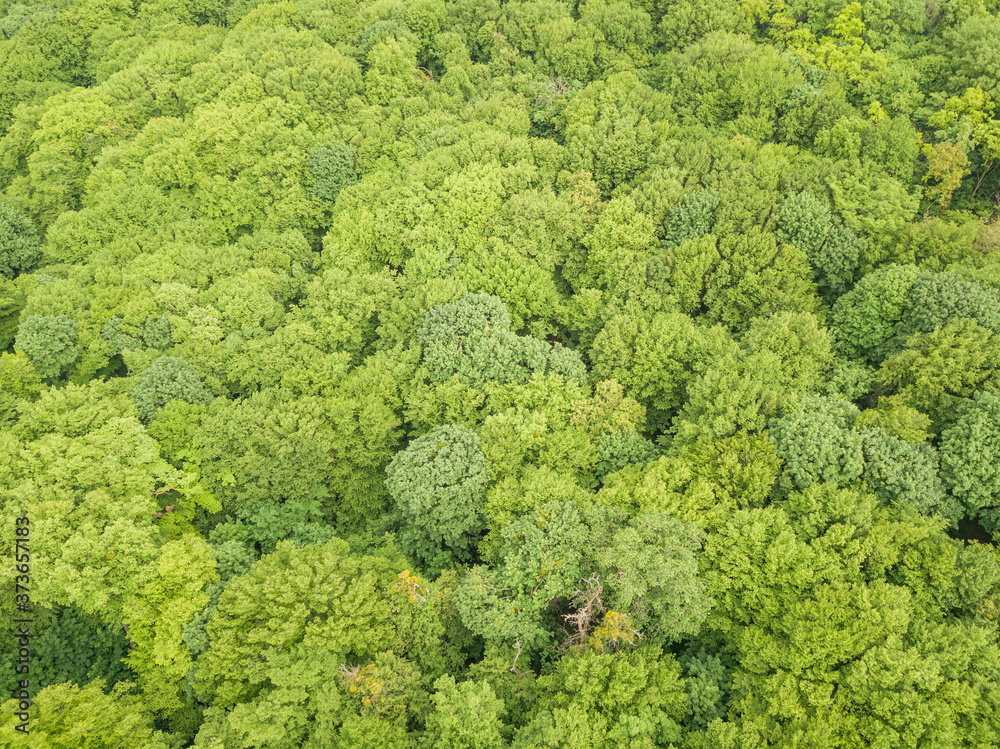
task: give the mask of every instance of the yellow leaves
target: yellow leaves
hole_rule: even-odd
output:
[[[591,647],[597,652],[605,652],[608,646],[617,650],[622,642],[634,647],[636,638],[642,637],[641,633],[632,627],[631,619],[627,613],[608,610],[605,614],[602,623],[592,632],[590,640]]]
[[[109,551],[105,555],[107,559],[113,559],[116,555],[116,553],[114,552]]]
[[[983,598],[975,608],[976,615],[994,622],[1000,620],[1000,592],[984,598]]]
[[[412,603],[417,602],[422,603],[426,601],[426,596],[422,595],[428,592],[427,586],[423,585],[423,580],[418,575],[412,574],[409,570],[405,570],[398,575],[398,582],[392,587],[391,592],[395,593],[399,593],[406,596],[408,601]]]
[[[953,143],[924,144],[922,152],[928,162],[928,169],[923,178],[923,182],[935,181],[925,192],[926,197],[937,202],[942,211],[946,209],[950,203],[954,192],[960,185],[963,178],[968,172],[969,161],[964,141]]]
[[[340,672],[343,678],[348,684],[348,691],[361,697],[363,706],[368,707],[373,706],[385,691],[385,683],[380,677],[376,667],[373,663],[363,668],[356,667],[348,668],[342,665]]]

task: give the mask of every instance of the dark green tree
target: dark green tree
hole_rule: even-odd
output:
[[[183,359],[169,356],[161,356],[153,361],[144,371],[138,384],[132,391],[132,396],[141,419],[147,422],[154,418],[158,410],[172,400],[177,399],[196,405],[208,405],[214,398],[203,384],[196,369]]]
[[[820,289],[834,296],[838,296],[846,291],[851,282],[860,257],[867,248],[867,241],[857,236],[832,214],[827,204],[808,192],[804,191],[788,197],[782,205],[778,218],[779,228],[775,235],[779,241],[791,243],[804,251],[814,272],[814,277]]]
[[[490,477],[478,435],[465,427],[458,425],[445,425],[437,428],[411,442],[407,448],[396,455],[386,468],[386,486],[399,508],[406,524],[400,538],[403,549],[428,569],[436,572],[458,563],[470,562],[485,525],[483,514],[485,493]]]
[[[1000,334],[1000,290],[967,280],[954,273],[925,273],[916,279],[909,293],[910,318],[903,326],[904,333],[917,332],[927,333],[953,319],[962,318],[974,320],[982,326],[996,334]]]
[[[28,355],[40,373],[48,379],[56,379],[68,369],[80,355],[82,349],[76,344],[77,330],[75,321],[68,315],[29,315],[19,325],[14,345]]]
[[[861,436],[849,428],[858,414],[858,409],[848,401],[834,397],[810,397],[804,399],[799,410],[775,420],[769,425],[769,433],[785,463],[785,470],[797,487],[804,488],[818,482],[844,483],[860,476],[864,466]]]
[[[877,427],[869,427],[859,430],[863,438],[864,466],[863,480],[882,503],[908,505],[926,515],[938,515],[948,521],[952,526],[956,526],[964,511],[960,503],[945,491],[938,472],[938,452],[930,445],[915,445],[904,441]]]
[[[978,517],[981,523],[993,532],[1000,531],[1000,394],[980,392],[958,406],[956,422],[942,433],[940,446],[942,478],[950,492],[963,503],[967,513],[972,517]]]
[[[19,274],[32,269],[41,258],[40,241],[35,227],[31,220],[6,203],[0,200],[0,278],[10,279]]]
[[[432,381],[443,381],[456,374],[463,383],[481,386],[487,382],[527,382],[535,372],[560,374],[568,380],[580,383],[586,383],[586,370],[578,354],[557,343],[551,345],[531,337],[517,335],[510,330],[510,318],[504,303],[496,297],[484,294],[467,294],[457,301],[436,306],[427,312],[416,336],[423,350],[423,360]]]
[[[681,205],[670,211],[665,222],[662,243],[665,248],[672,248],[687,240],[710,233],[714,224],[714,216],[719,204],[718,192],[713,189],[693,192],[686,195]]]
[[[310,192],[319,199],[333,202],[342,189],[357,181],[355,162],[356,157],[354,149],[342,142],[337,141],[328,145],[312,148],[307,157],[307,166],[315,181]]]
[[[909,309],[911,289],[921,274],[915,266],[890,265],[867,274],[849,292],[838,298],[833,307],[830,321],[835,332],[837,349],[850,359],[858,360],[876,365],[897,350],[905,338],[898,332],[898,323],[906,317]]]

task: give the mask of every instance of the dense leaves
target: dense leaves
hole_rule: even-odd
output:
[[[10,637],[1,649],[0,746],[234,749],[625,747],[629,749],[996,748],[1000,729],[1000,119],[1000,4],[993,0],[850,2],[696,0],[111,0],[0,4],[0,538],[0,628],[32,617],[30,684],[15,672],[22,646]]]

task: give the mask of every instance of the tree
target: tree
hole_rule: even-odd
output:
[[[867,249],[867,241],[857,236],[837,219],[835,220],[828,206],[809,192],[804,191],[787,198],[782,205],[778,220],[779,229],[775,234],[778,241],[790,243],[803,250],[814,271],[814,277],[820,289],[834,296],[838,296],[846,291],[850,285],[861,254]]]
[[[942,478],[950,492],[962,502],[968,514],[979,519],[983,525],[995,532],[1000,529],[1000,395],[982,392],[957,407],[956,422],[942,433],[940,449]]]
[[[666,645],[696,634],[713,603],[704,592],[704,582],[699,578],[696,554],[705,538],[696,525],[679,521],[665,513],[653,511],[638,515],[611,537],[610,543],[597,551],[597,569],[606,586],[605,602],[610,611],[625,612],[629,617],[629,622],[650,642]]]
[[[562,647],[586,644],[599,650],[621,647],[623,642],[634,640],[635,631],[652,642],[671,643],[697,632],[711,604],[704,594],[695,556],[703,538],[697,526],[676,520],[665,512],[647,510],[631,520],[617,507],[565,500],[548,502],[502,528],[498,565],[492,569],[474,567],[464,579],[456,595],[456,604],[467,627],[490,640],[516,644],[532,653],[550,643],[557,630],[563,633]],[[569,612],[554,618],[552,611]]]
[[[394,362],[381,353],[371,356],[364,364],[351,371],[329,397],[307,396],[292,398],[278,390],[268,389],[236,402],[215,400],[198,429],[194,443],[205,481],[217,495],[228,513],[248,524],[256,540],[269,550],[276,541],[324,519],[349,527],[385,511],[390,499],[384,485],[384,469],[395,453],[400,438],[398,410],[401,405]]]
[[[742,234],[724,236],[719,243],[720,261],[707,277],[704,304],[707,309],[705,316],[708,322],[721,322],[734,331],[743,331],[748,327],[751,319],[761,314],[769,315],[779,311],[812,312],[819,306],[805,253],[794,245],[778,244],[773,234],[752,230]]]
[[[1000,36],[1000,25],[991,13],[972,13],[948,30],[945,36],[948,53],[956,61],[950,69],[950,78],[947,91],[962,91],[971,86],[977,87],[989,94],[995,99],[1000,99],[1000,88],[997,83],[996,72],[1000,59],[996,51],[996,41]]]
[[[552,642],[554,637],[553,622],[547,620],[546,611],[551,601],[561,598],[570,600],[577,582],[583,575],[590,532],[581,512],[573,502],[551,501],[509,524],[502,530],[501,564],[492,569],[476,565],[467,573],[456,593],[455,604],[466,627],[487,639],[513,645],[516,641],[529,652],[535,652]]]
[[[66,315],[45,316],[41,315],[30,315],[21,321],[15,340],[15,345],[30,357],[33,363],[40,373],[48,379],[56,379],[61,375],[77,360],[81,352],[80,347],[76,345],[76,324],[73,319]]]
[[[469,562],[484,526],[483,512],[485,492],[490,476],[478,435],[463,426],[448,425],[437,428],[413,441],[407,448],[396,455],[386,468],[386,486],[402,513],[406,525],[401,540],[404,550],[433,572],[447,568],[458,562]]]
[[[40,606],[72,605],[117,627],[124,619],[123,611],[157,574],[157,564],[164,542],[193,529],[190,523],[198,506],[210,512],[221,509],[194,474],[175,468],[160,457],[159,448],[134,415],[121,416],[111,413],[86,414],[87,409],[76,406],[77,397],[64,398],[62,406],[68,413],[58,414],[59,398],[46,399],[39,410],[52,410],[40,424],[35,418],[27,423],[37,429],[48,421],[47,432],[5,445],[3,453],[17,459],[0,473],[2,517],[12,519],[27,514],[32,518],[33,550],[32,600]],[[115,400],[98,401],[106,410]],[[93,428],[87,423],[88,417],[96,419]],[[58,432],[64,429],[74,436]]]
[[[652,461],[658,456],[658,452],[654,444],[633,431],[626,431],[609,434],[602,434],[597,437],[596,444],[601,461],[594,467],[598,480],[629,465],[644,464]]]
[[[925,196],[939,205],[939,214],[949,207],[953,194],[960,186],[968,171],[969,161],[964,141],[953,143],[923,144],[922,153],[929,163],[923,181],[935,180],[933,184],[926,188]]]
[[[354,183],[357,179],[355,168],[355,151],[340,140],[327,145],[313,148],[307,158],[307,167],[316,181],[310,191],[314,196],[332,203],[342,189]]]
[[[9,279],[34,267],[41,257],[40,240],[34,225],[29,219],[5,202],[0,202],[0,278]]]
[[[83,687],[98,679],[109,691],[119,682],[134,681],[135,675],[122,661],[128,650],[127,634],[121,625],[107,624],[96,615],[86,613],[74,606],[55,606],[51,608],[38,605],[31,612],[33,635],[30,681],[33,695],[48,686],[71,682]],[[3,657],[7,665],[0,687],[9,695],[17,692],[18,675],[15,671],[18,647],[16,639],[12,639]]]
[[[285,686],[294,668],[300,670],[313,658],[318,665],[329,658],[334,669],[354,658],[364,658],[397,646],[384,593],[395,573],[392,563],[380,557],[351,557],[347,543],[336,538],[324,544],[299,548],[288,542],[280,542],[274,552],[264,556],[246,573],[229,581],[208,624],[209,648],[195,662],[194,683],[199,693],[217,707],[230,708]],[[275,618],[274,611],[286,612],[281,618]]]
[[[191,653],[181,640],[185,626],[208,603],[208,597],[202,590],[217,579],[213,555],[204,539],[199,534],[189,533],[178,539],[167,542],[160,550],[155,578],[146,583],[125,606],[124,617],[132,645],[126,663],[136,672],[146,708],[159,716],[175,715],[184,708],[181,688],[192,663]]]
[[[954,318],[965,318],[974,320],[995,334],[1000,334],[1000,291],[973,281],[969,281],[954,273],[925,273],[916,279],[909,293],[910,319],[901,327],[904,334],[917,331],[927,333]]]
[[[432,702],[426,690],[427,679],[414,664],[390,651],[377,653],[371,663],[363,667],[359,665],[340,668],[340,682],[351,697],[352,705],[361,717],[381,719],[404,730],[424,724]]]
[[[615,744],[632,747],[655,747],[681,741],[681,726],[687,702],[680,666],[672,655],[664,654],[656,647],[645,646],[632,652],[617,654],[588,652],[564,655],[556,664],[553,672],[538,679],[539,697],[534,718],[516,734],[513,744],[517,749],[539,749],[543,747],[595,747]]]
[[[753,356],[769,355],[774,362],[768,373],[777,390],[782,393],[781,400],[785,403],[793,402],[796,397],[818,391],[824,381],[828,379],[834,364],[831,335],[814,313],[783,311],[769,316],[762,315],[754,319],[740,341],[741,348]]]
[[[0,355],[0,424],[8,425],[16,419],[18,405],[23,402],[33,400],[41,393],[43,386],[41,377],[27,356],[23,352],[11,353],[5,352]]]
[[[342,722],[352,714],[340,682],[343,659],[323,649],[305,648],[300,645],[284,658],[272,655],[267,687],[258,698],[244,698],[239,704],[225,708],[214,706],[205,708],[194,746],[233,749],[256,745],[284,749],[327,746],[348,747],[356,734]],[[398,739],[400,732],[397,726],[390,725],[390,739]],[[394,745],[390,742],[373,745],[387,748]],[[345,728],[349,734],[343,740],[340,734]],[[369,735],[374,736],[381,732],[371,731]]]
[[[307,524],[319,522],[324,516],[323,497],[330,496],[326,486],[331,483],[334,452],[332,445],[333,431],[327,409],[315,398],[283,399],[272,391],[263,391],[241,401],[216,401],[203,418],[196,434],[194,446],[204,479],[228,515],[247,524],[253,541],[260,543],[263,551],[271,551],[278,540],[288,537]]]
[[[880,380],[897,391],[898,399],[925,413],[932,415],[938,430],[953,418],[955,406],[979,390],[991,387],[1000,375],[1000,338],[970,318],[954,318],[926,333],[916,333],[909,338],[901,351],[883,362],[879,374]]]
[[[209,405],[214,398],[200,380],[197,370],[185,361],[175,357],[163,356],[158,358],[144,371],[138,385],[132,390],[132,396],[141,419],[147,422],[154,418],[158,410],[172,400],[178,399],[194,405]]]
[[[434,681],[433,710],[427,716],[427,746],[433,749],[500,749],[505,745],[502,736],[502,716],[505,710],[504,702],[498,698],[488,681],[479,682],[465,681],[457,684],[452,676],[446,675]]]
[[[718,192],[714,190],[703,190],[690,193],[685,196],[682,204],[670,211],[665,222],[662,243],[664,247],[671,248],[711,232],[714,224],[714,216],[719,204]]]
[[[647,407],[647,422],[651,432],[663,430],[673,414],[686,400],[686,388],[691,381],[711,367],[724,352],[734,347],[726,332],[719,325],[708,328],[700,327],[684,314],[674,312],[657,314],[651,320],[635,319],[624,315],[612,317],[598,335],[589,353],[595,376],[600,379],[614,379],[623,385],[627,394]]]
[[[696,650],[690,645],[680,657],[680,662],[684,669],[688,705],[685,723],[691,726],[704,729],[711,722],[725,717],[732,677],[730,671],[719,655],[710,653],[703,647]]]
[[[921,273],[915,266],[890,265],[867,274],[855,286],[852,290],[837,299],[832,309],[831,322],[837,336],[837,348],[849,358],[876,364],[898,349],[897,323],[904,318],[909,304],[910,292]]]
[[[864,465],[861,436],[849,429],[859,411],[850,402],[834,398],[812,397],[803,400],[800,411],[793,412],[773,421],[769,426],[769,433],[785,463],[785,470],[797,487],[804,488],[816,482],[846,483],[861,475]]]
[[[48,686],[33,696],[30,712],[31,718],[28,737],[15,734],[15,726],[19,724],[17,698],[6,701],[0,709],[0,731],[10,742],[23,741],[23,745],[32,748],[75,749],[168,749],[172,744],[167,734],[153,728],[152,716],[143,705],[141,698],[130,692],[131,683],[121,682],[107,695],[103,690],[103,683],[99,680],[82,687],[71,682]]]
[[[964,512],[962,506],[946,493],[938,473],[938,452],[931,446],[910,444],[877,427],[861,429],[865,465],[863,475],[865,482],[882,502],[889,504],[898,503],[909,505],[926,515],[939,515],[955,527]]]
[[[417,334],[423,353],[423,360],[432,381],[443,381],[456,374],[462,382],[480,386],[489,381],[506,382],[526,382],[533,372],[561,374],[568,380],[582,383],[586,381],[586,370],[577,353],[556,343],[551,346],[535,338],[518,336],[509,330],[510,318],[505,306],[498,298],[483,294],[467,294],[455,302],[436,306],[427,312]]]

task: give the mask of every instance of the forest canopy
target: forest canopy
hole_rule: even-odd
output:
[[[0,741],[4,746],[145,749],[396,749],[759,749],[887,747],[1000,748],[1000,1],[597,0],[0,0],[0,624]],[[30,672],[15,632],[30,618]]]

